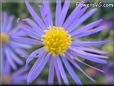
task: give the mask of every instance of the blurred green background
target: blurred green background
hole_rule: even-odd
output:
[[[110,64],[114,62],[114,50],[113,52],[114,48],[113,44],[114,32],[113,34],[114,28],[114,7],[96,7],[98,8],[96,13],[80,26],[83,26],[89,23],[99,19],[101,18],[105,19],[104,20],[103,24],[107,25],[107,29],[93,35],[92,35],[82,38],[82,40],[109,40],[109,43],[102,46],[98,47],[99,49],[104,50],[109,52],[108,57],[109,55],[108,64],[104,65],[98,64],[94,64],[95,66],[101,68],[99,69],[104,69],[108,67],[109,68],[109,69],[105,69],[109,71],[105,74],[98,72],[97,71],[84,66],[83,66],[85,70],[88,74],[96,80],[96,84],[109,84],[113,82],[114,82],[114,78],[113,77],[113,81],[110,80],[111,76],[114,77],[114,69],[114,65],[111,66],[113,68],[110,68]],[[5,11],[11,15],[15,15],[16,19],[19,18],[27,18],[27,17],[31,18],[31,17],[23,1],[15,0],[15,2],[10,2],[10,0],[7,2],[4,1],[2,4],[2,11]],[[45,81],[43,82],[47,81],[48,73],[48,67],[46,67],[43,71],[38,78],[39,79]],[[76,71],[78,75],[79,75],[81,79],[84,84],[94,84],[89,80],[80,72]],[[55,15],[55,8],[56,4],[54,2],[55,0],[52,3],[51,0],[50,1],[50,3],[53,16]],[[68,16],[72,10],[76,7],[75,4],[76,6],[75,0],[73,0],[70,7],[69,11],[67,15]],[[41,0],[38,3],[34,2],[36,3],[31,3],[31,4],[38,13],[39,13],[38,4],[41,4]],[[101,1],[99,0],[94,0],[91,2],[86,2],[89,3],[98,3]],[[34,49],[40,46],[36,46],[34,47],[29,51],[30,53],[34,50],[36,50]],[[74,83],[72,79],[71,79],[68,74],[68,77],[70,81],[73,84]],[[114,4],[113,0],[112,2],[108,2],[111,3],[114,5]],[[101,2],[101,4],[103,4],[106,2]],[[55,84],[57,80],[55,78]],[[90,7],[89,9],[93,8],[94,7]],[[91,62],[90,64],[92,64]],[[112,75],[110,75],[111,73]]]

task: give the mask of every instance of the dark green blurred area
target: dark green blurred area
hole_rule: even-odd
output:
[[[102,24],[107,24],[107,29],[98,33],[85,37],[79,40],[89,40],[87,41],[92,40],[94,41],[99,40],[108,40],[109,42],[109,43],[102,46],[98,47],[99,49],[104,50],[109,52],[109,55],[108,64],[104,65],[99,64],[95,64],[93,65],[97,66],[102,69],[103,68],[107,65],[112,62],[114,62],[114,50],[113,52],[114,48],[113,44],[114,34],[114,7],[98,7],[97,12],[85,22],[80,26],[82,26],[99,19],[102,18],[104,19],[104,23]],[[24,3],[2,3],[2,11],[6,11],[7,12],[11,15],[15,15],[16,18],[20,18],[20,19],[29,17],[30,19],[31,17]],[[84,66],[82,66],[84,70],[85,69],[96,81],[96,84],[108,84],[109,82],[109,80],[108,82],[105,76],[105,74],[101,73],[91,69]],[[90,80],[85,77],[82,72],[77,71],[77,69],[74,69],[81,79],[84,84],[93,84]],[[43,79],[41,80],[46,80],[47,83],[48,71],[48,67],[46,67],[43,71],[38,78]],[[75,3],[73,2],[72,1],[67,17],[75,7]],[[39,14],[38,3],[34,4],[36,3],[31,3],[31,4],[34,8],[36,10]],[[53,16],[55,15],[54,11],[55,9],[55,5],[56,7],[55,3],[51,3],[51,8]],[[71,80],[68,82],[74,83],[70,76],[67,74],[68,75],[68,79]],[[37,48],[38,47],[40,46],[35,46],[35,48],[33,48],[28,52],[31,52]],[[55,77],[55,84],[56,82],[57,84],[56,80],[57,81]],[[91,6],[89,9],[92,8]],[[113,70],[108,70],[111,71]],[[40,2],[39,4],[41,4]],[[114,5],[114,2],[113,3]]]

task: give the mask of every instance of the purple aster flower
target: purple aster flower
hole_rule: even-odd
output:
[[[21,66],[23,67],[16,69],[18,70],[13,71],[12,72],[11,67],[8,62],[5,62],[4,65],[3,64],[0,72],[2,77],[1,79],[3,80],[1,80],[3,85],[16,85],[27,84],[27,73],[30,67],[28,66]],[[46,84],[46,82],[42,80],[39,79],[35,81],[34,84]]]
[[[65,1],[62,7],[61,0],[56,0],[56,4],[55,21],[53,21],[51,11],[48,3],[47,0],[41,0],[43,1],[42,5],[38,6],[41,14],[41,19],[39,16],[34,10],[28,2],[29,1],[25,0],[25,3],[29,12],[33,19],[27,18],[22,20],[22,22],[18,21],[18,23],[23,29],[31,38],[17,38],[17,41],[21,42],[22,41],[29,43],[29,42],[36,45],[41,45],[42,47],[32,52],[27,59],[26,63],[29,64],[32,59],[37,58],[38,58],[31,69],[27,77],[27,82],[30,83],[34,81],[39,75],[48,62],[49,62],[49,66],[48,83],[53,85],[54,81],[54,76],[56,73],[57,79],[59,84],[62,84],[62,79],[65,84],[69,84],[69,82],[67,76],[65,72],[67,70],[69,74],[76,84],[82,84],[82,83],[78,76],[72,67],[73,66],[80,71],[89,79],[95,82],[95,80],[93,79],[80,67],[79,62],[96,70],[103,72],[103,71],[95,67],[91,66],[80,59],[82,58],[95,63],[106,64],[107,62],[105,59],[109,57],[105,56],[107,52],[93,48],[92,47],[96,46],[100,46],[108,42],[106,41],[96,41],[98,42],[92,41],[79,41],[80,38],[83,37],[93,34],[105,29],[105,26],[99,26],[100,24],[103,20],[101,19],[93,22],[79,29],[77,29],[79,26],[93,14],[95,13],[96,9],[97,8],[94,8],[86,12],[86,11],[88,7],[82,7],[83,1],[75,8],[67,18],[66,17],[70,4],[70,0],[65,0]],[[23,22],[26,22],[26,24],[24,23]]]
[[[1,16],[0,21],[1,32],[0,33],[0,46],[2,49],[1,54],[2,52],[1,58],[3,64],[7,59],[7,61],[12,68],[14,69],[18,68],[16,66],[16,64],[21,64],[19,65],[23,64],[22,58],[20,58],[20,56],[25,57],[29,54],[24,50],[27,49],[31,48],[31,46],[23,43],[16,42],[13,38],[14,37],[20,37],[25,36],[25,34],[22,30],[21,31],[19,26],[17,26],[13,27],[14,23],[13,24],[14,20],[14,16],[7,16],[9,15],[5,12],[2,13],[0,13]]]
[[[28,71],[29,67],[24,66],[20,68],[12,73],[11,68],[11,67],[7,61],[6,63],[4,63],[3,67],[1,73],[2,71],[1,75],[2,73],[2,84],[12,85],[13,84],[27,84],[26,80],[27,76],[27,69]],[[4,69],[4,67],[5,67],[5,68]]]

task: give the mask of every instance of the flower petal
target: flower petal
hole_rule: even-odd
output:
[[[102,30],[106,29],[106,26],[101,26],[94,29],[90,30],[89,30],[79,34],[75,35],[74,38],[78,38],[90,35],[98,32]]]
[[[34,30],[29,26],[24,24],[18,20],[17,22],[18,24],[23,30],[26,34],[34,38],[40,39],[41,37],[42,36],[34,32]]]
[[[46,28],[46,27],[43,22],[38,15],[31,6],[28,1],[29,0],[25,0],[25,4],[26,4],[28,10],[32,17],[36,22],[42,29]]]
[[[44,22],[47,26],[48,28],[49,24],[48,26],[48,20],[47,15],[48,15],[44,7],[44,5],[40,5],[38,6],[43,20]]]
[[[79,78],[74,71],[68,62],[65,57],[62,56],[62,60],[67,70],[71,76],[72,78],[75,82],[76,83],[79,85],[82,84]]]
[[[45,66],[48,61],[50,57],[49,53],[45,58],[46,59],[39,60],[41,61],[38,60],[36,61],[29,73],[27,77],[27,82],[30,83],[34,80],[36,79],[36,76],[37,78]]]
[[[12,79],[12,83],[15,84],[26,84],[27,74],[23,74],[23,75],[17,77],[16,75],[17,78],[13,77]]]
[[[8,32],[11,28],[13,24],[14,16],[10,16],[8,20],[8,22],[5,29],[5,32]]]
[[[43,3],[46,13],[47,11],[46,15],[47,13],[47,17],[48,25],[53,25],[52,17],[50,8],[47,0],[43,0]]]
[[[9,52],[13,60],[17,63],[21,65],[25,62],[21,61],[23,60],[19,58],[15,53],[10,50]]]
[[[16,37],[19,36],[26,36],[26,33],[21,29],[19,25],[15,27],[9,32],[7,33],[10,35],[12,35]]]
[[[108,61],[98,58],[96,58],[92,56],[89,54],[88,54],[81,50],[72,48],[71,47],[70,51],[75,54],[85,59],[95,62],[103,64],[106,64],[107,62]]]
[[[13,60],[10,54],[9,53],[10,49],[8,47],[6,48],[5,46],[5,51],[6,57],[8,61],[8,62],[15,71],[17,69],[16,65]]]
[[[22,30],[19,30],[19,31],[15,33],[9,32],[9,35],[13,35],[15,37],[19,37],[28,35]],[[17,29],[16,27],[15,29]]]
[[[71,45],[72,46],[81,47],[85,46],[83,47],[87,46],[85,47],[90,46],[99,46],[107,43],[106,39],[105,41],[99,41],[95,42],[87,41],[81,42],[73,41]]]
[[[20,43],[12,41],[11,40],[10,44],[21,48],[30,49],[32,47],[29,45]]]
[[[2,30],[5,31],[7,24],[8,20],[7,22],[8,16],[6,12],[3,12],[3,16],[2,19],[3,17],[2,22],[3,22],[2,25]]]
[[[88,31],[87,30],[97,26],[97,25],[102,24],[100,23],[104,20],[101,19],[99,20],[98,20],[87,25],[82,27],[79,29],[75,31],[71,32],[71,36],[74,36],[82,32]]]
[[[83,51],[80,47],[76,47],[76,49],[78,49],[82,51],[90,56],[92,56],[94,58],[105,58],[103,59],[109,58],[107,56],[99,55],[91,53],[90,53]]]
[[[104,71],[95,67],[92,66],[88,64],[83,61],[82,61],[76,57],[73,57],[71,54],[67,53],[65,54],[72,59],[76,60],[76,61],[81,63],[87,66],[100,72],[104,73]]]
[[[14,34],[15,33],[19,32],[21,30],[20,26],[17,25],[17,26],[13,28],[13,29],[10,33]]]
[[[59,18],[59,24],[57,25],[62,26],[65,18],[70,5],[70,0],[65,0],[65,2],[63,6],[62,11]]]
[[[75,61],[68,57],[68,60],[79,70],[87,77],[92,81],[95,82],[95,80],[93,79],[81,68]]]
[[[72,23],[68,28],[69,32],[71,32],[81,24],[93,14],[96,10],[96,8],[93,9],[89,11],[80,18]],[[77,23],[77,21],[78,21],[78,22]]]
[[[28,70],[29,67],[25,66],[21,68],[13,73],[12,76],[12,77],[16,78],[14,77],[19,76],[21,75]]]
[[[32,52],[28,57],[26,61],[26,65],[27,65],[31,62],[30,61],[34,59],[34,57],[39,56],[40,54],[41,58],[45,53],[44,49],[42,48],[40,49],[38,49]],[[38,55],[37,56],[37,54],[38,54]]]
[[[34,30],[34,31],[40,35],[44,34],[43,33],[43,32],[39,26],[31,19],[29,18],[25,18],[27,19],[23,19],[22,21],[27,22]]]
[[[58,26],[60,14],[61,14],[61,0],[56,0],[56,16],[55,14],[56,18],[55,21],[55,25]]]
[[[2,64],[1,66],[2,68],[1,73],[4,77],[5,74],[7,76],[11,73],[11,69],[10,65],[8,61],[5,61],[3,66]],[[2,61],[1,63],[3,63]]]
[[[13,40],[17,42],[29,44],[40,45],[41,43],[41,41],[29,38],[20,37],[16,37],[14,38],[13,36]]]
[[[61,76],[62,77],[65,84],[69,84],[69,83],[64,70],[60,57],[57,57],[57,62],[58,66]]]
[[[23,57],[27,57],[28,56],[28,52],[25,50],[16,46],[14,48],[14,45],[10,45],[13,50],[19,55]]]
[[[78,47],[82,50],[87,51],[100,54],[108,54],[108,52],[96,49],[83,47]]]
[[[64,24],[63,25],[64,28],[66,29],[74,20],[75,18],[76,20],[77,14],[79,14],[80,11],[82,7],[81,5],[85,2],[83,0],[82,3],[81,1],[77,7],[75,7],[75,8],[66,20]]]
[[[54,65],[57,77],[59,85],[60,83],[61,85],[61,79],[60,72],[58,67],[57,60],[54,60]]]
[[[49,68],[48,80],[48,84],[51,84],[52,85],[54,81],[54,64],[53,60],[54,62],[53,56],[50,61]]]

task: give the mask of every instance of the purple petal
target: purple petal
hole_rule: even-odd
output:
[[[23,19],[22,21],[26,22],[35,30],[33,31],[40,35],[44,34],[43,33],[43,32],[39,26],[31,19],[29,18],[25,18],[27,19]]]
[[[84,14],[88,7],[85,7],[81,9],[76,16],[76,18],[74,18],[74,19],[71,23],[70,21],[70,25],[68,25],[68,27],[66,27],[66,29],[69,33],[71,31],[67,28],[71,25],[74,21],[79,21],[79,18]],[[73,32],[74,32],[74,31],[73,30]]]
[[[65,18],[70,5],[70,0],[65,0],[65,2],[63,6],[62,11],[59,18],[59,24],[57,25],[62,26]]]
[[[65,73],[62,63],[60,58],[62,57],[58,57],[57,60],[58,67],[60,72],[61,76],[62,77],[65,84],[69,84],[68,80]]]
[[[43,0],[43,3],[46,13],[47,11],[46,15],[47,13],[47,17],[48,25],[53,25],[52,17],[50,8],[47,0]]]
[[[54,61],[53,63],[54,60],[52,56],[49,66],[49,70],[48,79],[48,84],[51,84],[52,85],[54,81]]]
[[[3,71],[1,71],[3,75],[9,75],[11,73],[11,69],[10,65],[6,60],[3,66],[2,64],[2,68],[3,67],[1,70]],[[3,63],[3,62],[2,61],[2,63]]]
[[[75,61],[68,57],[68,60],[79,70],[87,77],[92,81],[95,82],[95,80],[93,79],[84,71],[83,70]]]
[[[90,35],[98,32],[102,30],[106,29],[106,26],[102,26],[98,27],[94,29],[86,31],[76,35],[74,35],[74,38],[80,38],[81,37]]]
[[[44,7],[44,5],[39,5],[39,9],[43,20],[47,26],[49,26],[48,23],[47,13]]]
[[[90,65],[82,61],[76,57],[74,57],[71,55],[67,53],[67,56],[74,59],[75,60],[89,67],[101,72],[103,73],[105,72],[101,70]]]
[[[12,84],[14,82],[14,83],[19,85],[19,84],[27,84],[25,83],[27,78],[27,75],[26,74],[25,75],[19,76],[18,77],[16,76],[17,78],[12,78]],[[15,82],[14,81],[15,81]]]
[[[21,60],[15,53],[10,50],[9,52],[13,60],[17,63],[21,65],[23,64],[22,58]]]
[[[85,7],[79,10],[79,11],[76,13],[74,18],[68,21],[68,23],[64,24],[64,26],[63,26],[68,32],[72,33],[72,32],[70,32],[70,29],[69,28],[74,23],[75,20],[76,22],[79,21],[79,19],[85,12],[87,10],[88,7]],[[71,21],[72,21],[72,22]],[[69,23],[69,24],[68,24]],[[74,31],[73,32],[74,32]]]
[[[91,10],[84,15],[80,18],[72,23],[68,28],[68,31],[71,32],[72,31],[85,21],[87,19],[96,11],[96,8],[95,8]],[[77,21],[78,21],[78,22],[77,23]]]
[[[29,35],[30,36],[34,38],[38,39],[42,38],[40,37],[42,36],[34,32],[32,28],[29,26],[22,23],[18,20],[19,21],[17,21],[19,26],[23,29],[23,31]]]
[[[39,54],[35,57],[37,57],[39,61],[44,58],[47,54],[47,52],[43,47],[40,54],[39,52]]]
[[[38,60],[36,61],[29,73],[27,78],[27,82],[30,83],[34,80],[36,79],[36,76],[37,78],[45,66],[48,61],[50,57],[49,53],[45,58],[46,59],[39,60],[41,61]]]
[[[82,50],[87,51],[100,54],[108,54],[108,52],[96,49],[83,47],[78,47]]]
[[[92,56],[94,58],[105,58],[105,59],[109,57],[105,56],[94,54],[83,51],[80,47],[76,47],[76,49],[78,49],[82,51],[90,56]]]
[[[9,17],[8,22],[5,29],[5,32],[8,32],[11,28],[13,24],[14,16],[10,16],[12,17]]]
[[[28,70],[28,67],[25,66],[16,71],[12,74],[12,78],[16,78],[14,77],[19,76],[21,75]]]
[[[86,6],[82,8],[78,14],[79,14],[79,16],[80,18],[83,14],[84,16],[84,14],[87,10],[87,9],[90,7]]]
[[[18,43],[18,42],[11,41],[10,44],[21,48],[30,49],[32,47],[30,45]]]
[[[80,47],[87,46],[99,46],[107,43],[106,39],[105,41],[99,41],[95,42],[87,41],[81,42],[73,41],[71,45],[72,46]]]
[[[61,14],[61,0],[56,0],[56,16],[55,14],[56,18],[55,21],[55,25],[58,26],[60,14]]]
[[[14,45],[11,45],[11,48],[19,55],[23,57],[27,57],[28,56],[28,52],[25,50],[21,48],[15,46],[14,48]]]
[[[10,54],[9,55],[10,50],[7,46],[7,49],[5,46],[5,51],[6,57],[8,61],[8,62],[11,66],[13,69],[17,69],[17,68]]]
[[[1,51],[1,56],[0,60],[1,64],[0,68],[3,69],[4,72],[4,65],[7,65],[5,64],[9,62],[5,62],[8,60],[5,60],[4,56],[5,58],[5,55],[4,46],[2,46]]]
[[[9,32],[10,35],[16,36],[14,37],[26,36],[27,35],[24,31],[20,30],[18,30],[20,31],[15,33]]]
[[[3,17],[2,22],[3,22],[2,25],[2,27],[3,25],[2,30],[5,31],[7,24],[8,20],[7,22],[8,16],[6,12],[3,12],[2,16],[3,15],[2,19]]]
[[[20,28],[20,26],[15,26],[17,27],[14,27],[12,31],[11,32],[11,33],[15,33],[19,32]]]
[[[77,49],[75,49],[71,48],[70,51],[76,55],[77,55],[85,59],[95,62],[103,64],[106,64],[107,62],[107,61],[102,59],[96,58],[93,56],[92,56],[89,54],[81,50]]]
[[[19,27],[21,26],[17,26],[13,28],[14,29],[10,31],[9,34],[10,35],[12,35],[16,37],[17,36],[26,36],[27,34]]]
[[[34,59],[35,56],[36,58],[37,54],[39,54],[38,57],[40,54],[41,58],[45,52],[43,48],[42,49],[38,49],[32,52],[28,57],[26,61],[26,65],[27,65],[31,62],[30,61]]]
[[[46,27],[43,22],[38,15],[31,6],[28,1],[29,0],[25,0],[25,3],[29,12],[34,20],[37,22],[42,29],[46,28]]]
[[[87,31],[87,30],[92,28],[100,24],[102,24],[100,23],[104,20],[101,19],[99,20],[98,20],[87,25],[75,31],[71,32],[71,36],[73,36],[79,34],[79,33]]]
[[[68,62],[65,58],[65,57],[62,56],[62,59],[65,66],[67,70],[71,76],[72,78],[75,82],[75,83],[80,84],[82,84],[79,78],[74,71]]]
[[[13,37],[13,40],[17,42],[29,44],[40,45],[41,43],[41,41],[34,39],[21,37]]]
[[[61,85],[61,78],[60,73],[57,62],[58,61],[54,60],[54,65],[57,77],[59,85],[60,83]]]
[[[76,8],[75,6],[75,8],[70,15],[66,20],[64,24],[63,25],[64,28],[67,28],[71,23],[72,22],[74,21],[74,18],[76,18],[78,13],[79,13],[82,7],[81,5],[85,2],[83,1],[81,2],[80,3]],[[59,12],[59,14],[60,14],[60,13]]]

